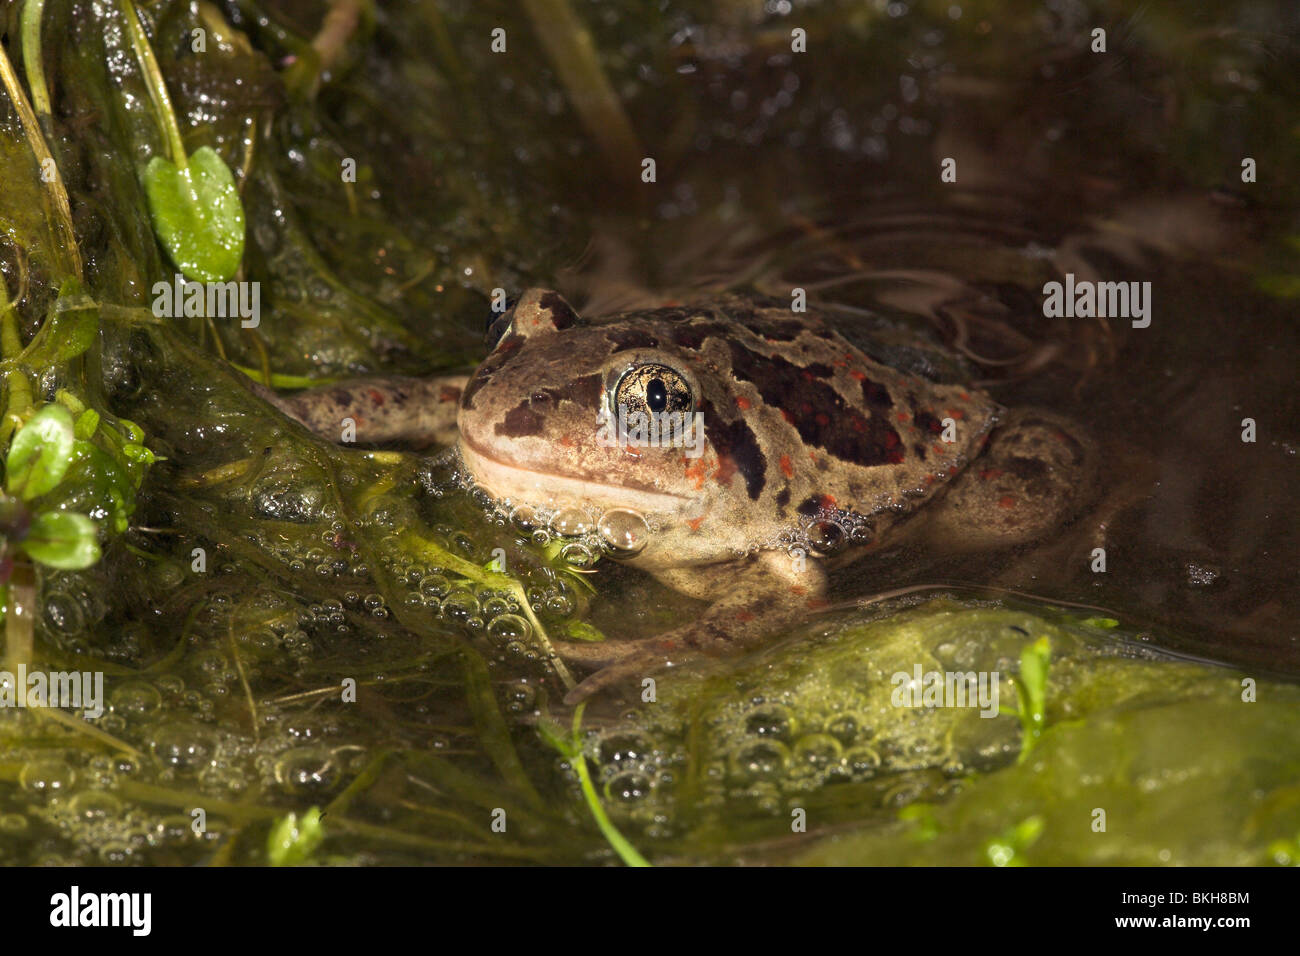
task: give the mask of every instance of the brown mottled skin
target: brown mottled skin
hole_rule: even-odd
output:
[[[413,445],[450,444],[456,440],[459,403],[467,375],[433,377],[425,379],[395,377],[353,380],[343,384],[312,389],[283,397],[262,385],[253,385],[253,390],[312,431],[337,442],[344,440],[345,429],[350,420],[351,440],[358,444],[372,445],[403,441]]]
[[[639,678],[703,652],[717,653],[751,646],[824,603],[826,566],[889,541],[919,513],[948,546],[995,549],[1043,536],[1077,508],[1081,473],[1091,464],[1089,448],[1056,419],[1040,413],[1007,414],[984,392],[962,385],[939,384],[878,362],[831,329],[816,313],[792,313],[788,304],[736,296],[713,297],[705,302],[583,321],[557,293],[531,289],[495,325],[500,341],[464,386],[459,405],[459,449],[468,471],[498,499],[542,508],[635,509],[656,527],[643,551],[621,559],[686,594],[711,600],[708,610],[687,624],[652,639],[556,646],[563,657],[601,667],[565,698],[572,702],[623,678]],[[688,390],[692,408],[703,413],[705,447],[699,458],[678,447],[618,447],[599,442],[598,410],[609,407],[621,373],[643,365],[664,366]],[[790,554],[788,534],[827,518],[862,528],[834,558]],[[325,417],[337,432],[338,410],[357,400],[338,397]],[[417,403],[412,419],[429,417]]]

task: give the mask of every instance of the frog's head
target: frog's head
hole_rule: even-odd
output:
[[[648,569],[726,559],[753,546],[772,546],[780,534],[818,514],[843,508],[873,514],[914,504],[935,492],[982,440],[993,418],[987,396],[924,382],[868,359],[814,317],[748,299],[716,297],[700,308],[662,308],[585,323],[555,291],[530,290],[491,326],[496,345],[463,390],[459,418],[461,455],[472,477],[496,498],[536,508],[583,511],[592,522],[620,508],[639,513],[655,530],[634,562]],[[935,427],[947,415],[964,423],[958,442],[938,445]],[[657,431],[637,433],[637,425],[655,418]]]
[[[736,494],[748,504],[744,480],[760,475],[763,465],[757,444],[719,449],[707,421],[721,408],[735,406],[699,351],[680,344],[683,321],[666,317],[672,309],[621,316],[602,323],[585,323],[557,292],[533,289],[491,324],[488,335],[496,344],[464,389],[459,414],[460,450],[468,472],[496,498],[548,509],[582,509],[593,521],[616,508],[638,512],[657,528],[639,563],[654,565],[671,555],[674,563],[714,560],[729,553],[716,535],[697,534],[703,518],[720,518],[726,499]],[[668,428],[655,444],[637,432],[638,413]],[[719,484],[720,454],[726,460],[727,484]],[[620,405],[629,427],[619,435]]]

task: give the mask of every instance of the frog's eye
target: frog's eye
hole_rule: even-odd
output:
[[[490,313],[485,332],[485,343],[488,349],[493,349],[505,335],[511,326],[514,314],[513,309],[513,303],[508,303],[508,308],[502,313]]]
[[[629,413],[637,411],[653,413],[673,412],[688,413],[693,412],[695,402],[690,384],[682,374],[667,366],[656,364],[645,364],[631,367],[621,375],[611,393],[612,401],[615,411],[621,406],[626,406]]]

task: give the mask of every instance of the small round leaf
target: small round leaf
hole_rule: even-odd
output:
[[[72,461],[74,430],[71,414],[63,405],[49,404],[40,409],[15,435],[6,458],[6,488],[10,493],[19,495],[25,500],[30,500],[54,489],[64,477]]]
[[[80,570],[95,564],[101,556],[95,523],[83,514],[55,511],[37,514],[21,547],[35,561],[60,570]]]
[[[155,232],[174,263],[188,278],[198,281],[226,281],[236,272],[242,259],[245,240],[245,218],[241,200],[230,169],[211,147],[201,147],[190,156],[184,170],[160,155],[151,159],[144,173],[145,192]]]

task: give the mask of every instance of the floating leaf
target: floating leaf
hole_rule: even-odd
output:
[[[6,486],[10,493],[18,494],[25,500],[30,500],[54,489],[64,477],[72,461],[74,430],[71,414],[62,405],[50,404],[40,409],[15,435],[6,460]]]
[[[190,279],[201,281],[225,281],[235,274],[242,259],[245,237],[245,220],[243,206],[230,169],[211,147],[201,147],[192,154],[183,169],[160,155],[151,159],[144,173],[145,191],[155,231],[174,263]]]
[[[35,561],[62,570],[80,570],[95,564],[101,556],[95,523],[84,515],[71,512],[54,511],[42,513],[36,516],[21,547]]]

